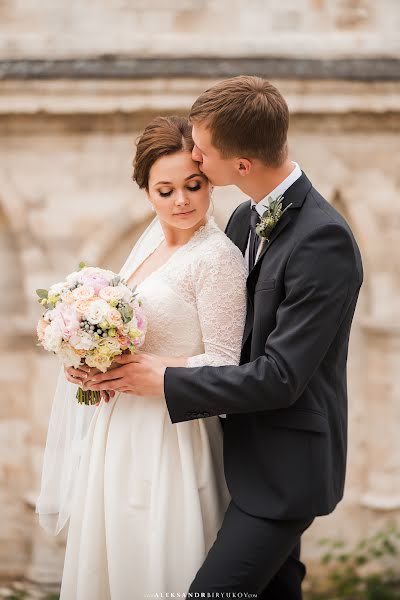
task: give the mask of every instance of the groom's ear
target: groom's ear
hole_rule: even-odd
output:
[[[249,174],[251,170],[252,166],[252,165],[251,161],[245,158],[237,158],[236,160],[235,158],[236,164],[236,168],[240,176],[245,176]]]

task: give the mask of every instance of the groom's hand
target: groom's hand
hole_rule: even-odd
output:
[[[99,374],[86,381],[84,389],[97,390],[103,390],[130,393],[139,396],[163,396],[164,392],[164,376],[167,365],[163,357],[142,353],[137,355],[125,354],[114,358],[114,362],[121,365],[103,374]]]

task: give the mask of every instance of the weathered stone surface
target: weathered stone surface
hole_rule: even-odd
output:
[[[40,311],[33,291],[60,279],[81,260],[118,270],[136,239],[152,217],[145,195],[130,180],[135,137],[154,114],[186,113],[198,94],[245,58],[254,64],[280,65],[274,80],[287,99],[291,111],[290,152],[321,192],[347,218],[359,242],[364,259],[365,281],[356,313],[349,351],[349,460],[345,498],[333,515],[317,520],[305,537],[304,557],[314,569],[320,553],[319,538],[342,537],[350,541],[363,537],[390,518],[400,519],[400,482],[398,366],[400,362],[400,206],[398,201],[400,182],[400,121],[398,76],[400,9],[397,0],[383,2],[339,0],[251,0],[245,4],[220,0],[165,3],[159,0],[80,3],[27,2],[1,2],[0,65],[14,69],[14,78],[0,81],[0,277],[2,292],[0,303],[0,417],[0,486],[0,576],[26,576],[51,583],[60,579],[66,532],[54,540],[39,529],[33,509],[39,486],[42,457],[55,380],[59,367],[57,360],[35,346],[34,327]],[[222,227],[243,196],[231,187],[214,191],[215,216]],[[33,59],[47,79],[27,79]],[[134,56],[143,71],[133,73],[127,55]],[[349,80],[343,73],[357,75],[353,67],[365,69],[358,81]],[[319,66],[312,79],[304,78],[309,65]],[[159,72],[166,64],[174,65],[174,73]],[[147,78],[149,65],[160,77]],[[59,79],[63,74],[80,79]]]
[[[21,58],[43,58],[47,59],[118,54],[133,54],[138,57],[167,56],[254,56],[261,55],[320,58],[333,55],[338,57],[365,56],[390,56],[399,51],[399,8],[397,0],[383,0],[379,5],[371,0],[249,0],[245,4],[239,0],[192,0],[168,2],[161,0],[142,0],[133,2],[100,0],[94,3],[80,3],[63,2],[55,4],[50,0],[15,2],[8,0],[1,3],[0,12],[1,31],[0,40],[0,53],[8,59]]]

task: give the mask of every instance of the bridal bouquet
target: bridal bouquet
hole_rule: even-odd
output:
[[[111,365],[114,357],[126,351],[133,353],[143,345],[146,329],[146,320],[139,300],[123,279],[111,271],[87,266],[82,262],[77,270],[66,277],[65,281],[52,285],[49,290],[41,289],[36,290],[39,302],[45,310],[37,325],[37,333],[40,345],[59,356],[66,367],[78,368],[83,363],[104,373]],[[84,391],[79,387],[77,394],[78,403],[95,404],[100,400],[100,391]]]

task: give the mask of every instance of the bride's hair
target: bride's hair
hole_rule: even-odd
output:
[[[138,139],[136,143],[137,149],[133,164],[134,170],[133,175],[133,179],[141,189],[143,188],[148,189],[149,174],[152,166],[162,156],[173,154],[180,151],[185,151],[192,152],[194,145],[191,133],[193,128],[187,118],[176,116],[168,116],[166,117],[156,117],[148,124],[143,133]]]

